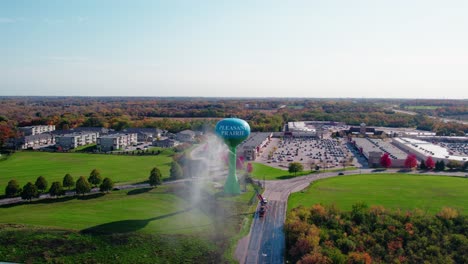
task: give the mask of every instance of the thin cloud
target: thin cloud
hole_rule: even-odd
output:
[[[44,18],[43,21],[44,22],[47,24],[52,25],[60,24],[64,22],[64,20],[60,19],[54,19],[48,18]]]
[[[5,17],[0,17],[0,23],[4,24],[13,23],[17,22],[19,20],[17,19]]]
[[[83,23],[88,21],[90,19],[87,17],[78,16],[76,19],[78,23]]]
[[[82,62],[89,61],[89,59],[88,57],[76,56],[46,56],[45,59],[54,61],[71,62]]]

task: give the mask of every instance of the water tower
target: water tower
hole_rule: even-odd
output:
[[[240,194],[240,187],[236,173],[236,147],[247,138],[250,134],[250,127],[247,122],[241,119],[235,118],[227,118],[218,122],[216,126],[216,134],[222,138],[224,142],[229,148],[229,173],[226,182],[224,186],[224,192],[227,194]]]

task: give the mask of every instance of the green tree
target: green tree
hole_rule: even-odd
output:
[[[420,165],[421,166],[419,166],[421,170],[427,170],[428,169],[424,160],[421,160]]]
[[[303,171],[303,165],[301,163],[295,162],[293,162],[289,164],[289,168],[288,169],[289,173],[294,173],[295,177],[298,171],[299,172]]]
[[[47,188],[48,187],[48,183],[47,181],[43,176],[39,176],[36,180],[35,184],[37,188],[40,192],[44,192]]]
[[[446,170],[445,169],[445,162],[442,160],[440,160],[436,162],[435,166],[435,170],[440,171]]]
[[[81,194],[83,195],[90,192],[91,190],[91,185],[88,181],[84,176],[80,176],[76,183],[76,192],[77,194]]]
[[[60,196],[65,194],[65,193],[63,189],[62,184],[58,181],[54,181],[56,182],[53,182],[49,190],[49,194],[52,196]]]
[[[21,197],[23,200],[27,200],[31,201],[32,198],[36,198],[39,197],[38,187],[30,182],[28,182],[23,188],[21,193]]]
[[[468,161],[467,161],[463,164],[462,169],[463,171],[467,171],[468,169]]]
[[[90,174],[90,175],[88,179],[89,183],[93,184],[94,186],[95,187],[99,185],[102,181],[102,178],[100,174],[100,171],[96,169],[93,169]]]
[[[100,191],[103,192],[109,192],[114,187],[114,183],[113,182],[110,178],[106,177],[103,181],[101,185],[100,186]]]
[[[162,182],[161,179],[162,176],[160,170],[158,168],[154,167],[151,171],[150,174],[149,179],[149,183],[152,187],[153,186],[161,185]]]
[[[70,189],[71,188],[75,186],[75,182],[73,178],[70,174],[67,173],[64,177],[63,180],[63,187],[67,187],[68,189],[69,191]]]
[[[15,180],[10,180],[7,185],[5,189],[5,193],[6,197],[14,197],[21,193],[21,189],[17,181]]]
[[[455,160],[450,160],[447,164],[446,166],[451,170],[453,170],[461,168],[461,163]]]
[[[171,165],[170,172],[170,177],[175,180],[180,179],[183,177],[183,171],[180,165],[175,161],[173,161]]]

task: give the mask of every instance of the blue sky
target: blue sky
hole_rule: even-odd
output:
[[[38,1],[0,0],[0,95],[154,96],[318,97],[393,98],[468,98],[468,1],[435,1],[427,0],[397,1],[354,1],[342,0],[312,1],[193,1],[189,0],[147,1],[82,0],[78,1]]]

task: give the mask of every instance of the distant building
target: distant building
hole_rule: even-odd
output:
[[[156,128],[127,128],[122,131],[122,132],[127,133],[136,133],[137,135],[137,141],[140,142],[151,142],[156,139],[161,137],[164,133],[164,131],[160,129]]]
[[[346,134],[351,135],[359,135],[370,136],[368,135],[377,136],[381,135],[385,132],[382,131],[379,131],[374,128],[370,127],[366,127],[368,126],[364,123],[360,123],[362,124],[358,127],[350,127],[348,131],[346,131]]]
[[[19,127],[19,130],[23,132],[24,136],[28,136],[40,134],[48,132],[51,132],[55,130],[55,125],[40,125],[36,126],[33,126]]]
[[[95,132],[83,132],[81,133],[73,133],[61,135],[56,137],[55,140],[56,146],[65,150],[73,149],[80,146],[83,146],[96,143],[98,136],[99,138],[99,133]]]
[[[404,162],[407,156],[407,152],[404,151],[389,141],[385,141],[381,139],[363,138],[353,138],[352,143],[356,148],[368,161],[369,167],[380,167],[380,160],[381,156],[385,153],[389,154],[392,163],[391,167],[398,168],[404,167]]]
[[[114,130],[102,127],[79,127],[71,129],[72,132],[92,132],[99,133],[99,135],[107,134]]]
[[[153,146],[165,148],[168,148],[173,147],[177,145],[177,141],[176,141],[172,139],[166,138],[162,139],[161,137],[161,139],[153,141]]]
[[[185,142],[193,142],[195,138],[196,133],[194,131],[190,130],[184,130],[176,134],[176,138],[178,141]]]
[[[21,149],[33,149],[38,148],[44,146],[56,144],[54,138],[51,134],[47,133],[43,133],[45,134],[38,134],[26,136],[21,138],[16,141],[16,146]]]
[[[246,140],[237,147],[237,150],[238,156],[242,156],[247,160],[255,160],[260,153],[262,148],[266,146],[270,141],[272,136],[272,132],[259,132],[255,133],[252,133],[247,140]]]
[[[137,143],[137,134],[135,133],[128,133],[126,134],[113,134],[102,136],[97,139],[97,149],[102,152],[106,152],[111,151],[122,149],[126,147]]]

